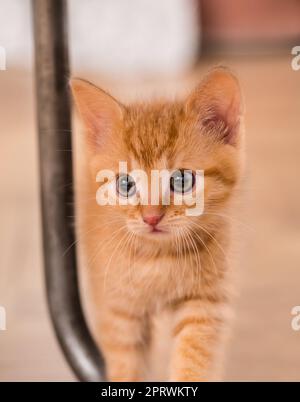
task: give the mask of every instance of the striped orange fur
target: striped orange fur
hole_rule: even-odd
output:
[[[149,354],[155,333],[154,317],[167,314],[171,339],[169,356],[164,375],[166,379],[177,381],[205,381],[219,378],[217,374],[231,299],[231,269],[227,257],[231,244],[231,221],[225,217],[232,214],[232,204],[236,196],[242,171],[243,150],[242,101],[237,79],[226,68],[216,68],[210,72],[193,92],[185,100],[172,103],[163,102],[123,105],[105,92],[85,81],[77,79],[71,80],[71,86],[76,105],[85,129],[82,153],[84,160],[80,168],[81,180],[77,192],[78,234],[82,248],[93,308],[92,319],[93,331],[105,357],[109,379],[119,381],[138,381],[147,378],[158,379],[155,373],[149,374]],[[204,213],[199,216],[186,216],[184,205],[112,205],[98,206],[94,197],[99,186],[95,179],[97,172],[102,169],[118,170],[118,161],[126,161],[129,169],[142,169],[149,173],[151,169],[203,169],[205,174]],[[163,233],[148,232],[143,217],[148,214],[164,215],[160,223]]]

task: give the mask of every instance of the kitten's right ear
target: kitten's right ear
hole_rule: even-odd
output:
[[[74,78],[70,80],[70,85],[75,102],[78,110],[86,129],[87,129],[89,138],[88,139],[92,146],[97,147],[101,147],[112,132],[119,129],[122,121],[123,113],[123,106],[106,92],[86,81],[81,79]]]

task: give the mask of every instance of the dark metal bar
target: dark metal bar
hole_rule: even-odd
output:
[[[85,321],[79,297],[75,247],[70,247],[74,242],[75,237],[72,223],[70,217],[74,216],[73,208],[72,163],[72,153],[67,151],[72,149],[71,136],[71,116],[68,84],[69,68],[66,26],[66,5],[64,0],[33,0],[34,30],[36,62],[36,84],[39,138],[40,170],[44,258],[47,296],[51,316],[57,337],[67,360],[80,381],[104,381],[104,361],[93,341]]]

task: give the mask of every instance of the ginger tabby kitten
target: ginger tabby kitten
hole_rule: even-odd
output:
[[[166,378],[171,381],[205,381],[218,379],[218,368],[231,298],[231,269],[226,258],[230,245],[230,215],[242,169],[242,103],[238,81],[229,70],[220,67],[211,71],[194,91],[183,102],[123,105],[102,90],[83,80],[71,79],[71,89],[85,130],[84,143],[85,169],[82,175],[82,185],[78,197],[79,228],[84,233],[82,244],[94,308],[93,329],[98,343],[104,354],[108,379],[112,381],[143,381],[147,372],[147,356],[154,330],[153,317],[166,312],[170,318],[171,349]],[[153,169],[188,169],[193,172],[199,169],[204,170],[204,212],[198,216],[186,216],[186,205],[136,205],[98,205],[95,197],[100,185],[96,181],[97,171],[109,169],[118,174],[119,161],[127,161],[129,171],[140,168],[148,173]],[[179,177],[183,186],[193,185],[194,176]],[[129,193],[136,184],[125,179],[121,188]]]

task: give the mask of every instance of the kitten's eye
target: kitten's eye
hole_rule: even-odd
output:
[[[124,197],[129,197],[133,196],[136,192],[136,185],[134,180],[133,179],[130,175],[123,174],[123,175],[118,176],[116,184],[117,193]]]
[[[194,173],[190,170],[177,170],[171,175],[170,182],[170,186],[172,191],[174,192],[183,194],[188,192],[192,190],[194,186],[195,182],[195,177]]]

